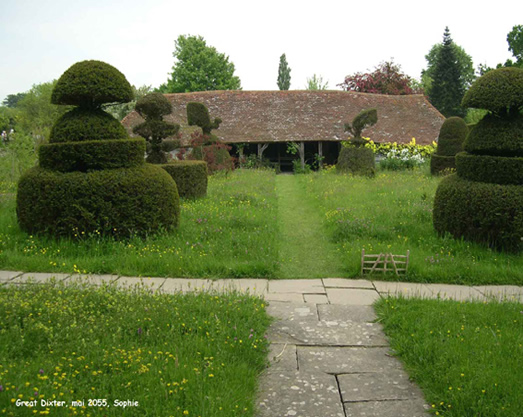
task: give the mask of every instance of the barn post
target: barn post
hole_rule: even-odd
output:
[[[258,158],[261,162],[264,150],[268,147],[269,143],[263,143],[265,144],[260,143],[259,142],[257,146],[258,148]]]
[[[300,142],[299,151],[301,163],[301,167],[303,171],[305,168],[305,159],[304,142],[302,141]]]
[[[319,155],[318,161],[318,165],[320,169],[322,168],[323,164],[322,159],[323,161],[323,143],[320,141],[318,141],[318,157]]]

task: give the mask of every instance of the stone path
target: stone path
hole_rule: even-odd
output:
[[[371,305],[381,296],[393,295],[416,296],[467,301],[512,300],[523,302],[523,287],[511,286],[479,286],[473,287],[453,285],[388,282],[331,278],[302,280],[226,279],[217,280],[121,277],[116,275],[90,276],[63,274],[26,273],[11,271],[0,271],[0,285],[23,285],[29,282],[46,283],[52,277],[59,281],[71,282],[78,281],[99,285],[104,282],[115,282],[118,286],[127,287],[142,283],[164,293],[187,292],[196,290],[239,291],[263,296],[268,302],[267,312],[276,318],[269,330],[268,336],[271,343],[270,366],[262,377],[258,403],[258,417],[390,417],[411,417],[426,416],[428,407],[419,388],[409,380],[399,361],[391,354],[388,343]]]

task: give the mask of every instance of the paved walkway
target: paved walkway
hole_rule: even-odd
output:
[[[0,284],[15,285],[30,281],[44,283],[52,277],[60,281],[73,282],[77,280],[99,285],[103,282],[114,282],[124,288],[140,282],[165,293],[186,292],[196,290],[235,290],[263,296],[269,303],[267,312],[278,319],[270,327],[268,336],[271,343],[270,366],[262,377],[258,403],[259,408],[258,417],[416,417],[426,416],[428,407],[419,388],[409,380],[400,363],[391,353],[386,338],[371,306],[378,297],[397,294],[464,301],[513,300],[523,302],[523,287],[511,286],[481,286],[473,287],[453,285],[404,283],[342,279],[337,278],[301,280],[227,279],[217,280],[120,277],[115,275],[87,276],[64,274],[25,273],[12,271],[0,271]]]

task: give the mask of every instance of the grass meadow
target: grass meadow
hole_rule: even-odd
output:
[[[392,348],[403,362],[410,376],[422,388],[426,400],[431,406],[432,415],[451,417],[485,416],[492,417],[520,417],[523,392],[523,304],[511,302],[498,303],[464,302],[395,298],[381,299],[375,306],[379,318],[389,339]]]
[[[124,416],[250,416],[254,415],[257,380],[266,363],[268,343],[264,335],[270,322],[261,299],[235,294],[217,296],[209,293],[171,295],[155,293],[143,287],[122,291],[110,286],[97,287],[28,285],[23,287],[0,287],[0,415],[15,416],[51,415],[56,416]],[[42,406],[42,401],[64,401],[62,406]],[[132,401],[125,407],[116,401]],[[71,402],[85,400],[84,406]],[[26,406],[16,404],[27,400]]]

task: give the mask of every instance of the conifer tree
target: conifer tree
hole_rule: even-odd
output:
[[[457,116],[462,117],[466,114],[461,105],[461,101],[465,93],[461,77],[460,66],[456,55],[455,50],[452,46],[453,42],[448,27],[446,27],[443,38],[443,45],[438,55],[433,74],[433,82],[429,94],[429,101],[446,117]]]
[[[279,66],[277,84],[280,90],[289,90],[291,77],[290,74],[291,70],[287,62],[285,53],[281,55]]]

